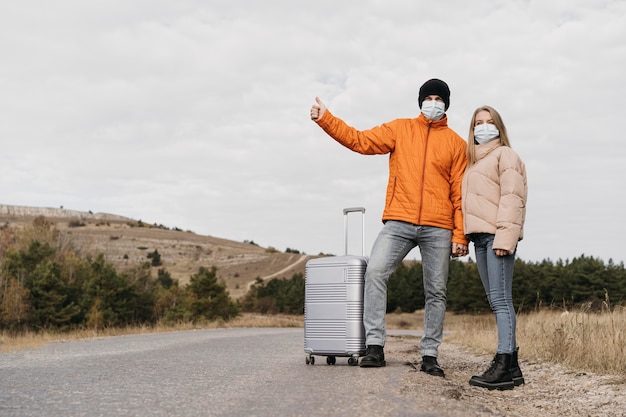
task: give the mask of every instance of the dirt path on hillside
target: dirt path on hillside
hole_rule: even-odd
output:
[[[269,280],[278,276],[285,273],[291,269],[294,268],[301,263],[305,261],[308,257],[307,255],[301,255],[295,262],[280,270],[270,275],[265,276],[260,278],[264,281],[265,281]],[[248,291],[249,291],[252,286],[253,285],[257,282],[256,278],[255,280],[249,282],[246,287]]]
[[[439,362],[445,369],[446,375],[445,379],[430,376],[419,371],[420,358],[417,346],[419,338],[407,336],[390,336],[385,349],[385,356],[390,359],[403,360],[415,369],[405,377],[401,389],[405,395],[429,398],[423,411],[454,416],[472,417],[477,416],[536,417],[556,416],[599,417],[626,417],[626,377],[606,376],[583,372],[572,371],[558,365],[530,362],[524,358],[522,346],[520,353],[520,365],[527,383],[510,391],[492,391],[468,385],[470,376],[483,373],[492,358],[488,356],[477,356],[456,345],[444,342],[440,348]]]

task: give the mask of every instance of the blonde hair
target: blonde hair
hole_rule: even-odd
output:
[[[506,128],[500,115],[495,109],[489,106],[483,106],[476,109],[473,114],[470,124],[468,138],[466,154],[467,154],[467,167],[469,167],[476,163],[476,146],[474,138],[474,128],[477,114],[482,111],[487,111],[491,116],[493,123],[499,132],[499,140],[501,145],[504,146],[511,147]]]

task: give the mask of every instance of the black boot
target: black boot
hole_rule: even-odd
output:
[[[444,371],[439,365],[436,357],[428,356],[423,356],[422,359],[421,371],[422,371],[431,375],[441,377],[445,377]]]
[[[488,370],[483,374],[479,376],[472,376],[469,382],[470,385],[486,388],[490,390],[497,389],[499,390],[514,389],[514,383],[512,377],[511,368],[512,354],[496,354]]]
[[[518,356],[519,346],[512,352],[511,368],[512,378],[515,386],[519,386],[525,383],[524,378],[518,363]]]
[[[376,345],[367,346],[365,356],[361,359],[360,367],[383,367],[387,364],[384,359],[384,351],[382,346]]]

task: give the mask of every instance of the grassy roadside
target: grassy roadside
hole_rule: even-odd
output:
[[[532,360],[563,364],[575,370],[622,376],[626,379],[626,309],[620,308],[610,312],[593,313],[582,311],[543,311],[517,315],[517,340],[521,357]],[[494,314],[477,316],[461,315],[447,317],[446,328],[453,331],[445,340],[467,346],[476,353],[494,353],[497,345],[497,335]]]
[[[144,334],[161,332],[180,331],[199,329],[234,328],[253,327],[303,327],[303,316],[286,316],[282,315],[264,316],[256,314],[244,314],[227,322],[222,321],[208,322],[200,324],[184,323],[173,325],[163,325],[135,327],[102,329],[97,331],[85,329],[68,332],[52,332],[48,331],[36,332],[27,332],[17,335],[12,335],[6,332],[0,332],[0,353],[26,349],[35,349],[48,343],[90,339],[94,338],[118,336],[130,334]]]
[[[584,311],[564,311],[549,310],[517,315],[517,343],[520,348],[520,357],[527,360],[562,364],[577,371],[620,376],[626,381],[626,308],[617,308],[611,311],[593,313]],[[445,328],[448,332],[443,341],[465,346],[475,353],[482,354],[494,354],[497,346],[497,332],[494,314],[472,315],[459,315],[452,313],[446,313]],[[423,328],[423,310],[410,314],[389,314],[387,318],[389,328]]]
[[[520,357],[530,360],[564,364],[572,369],[626,377],[626,309],[620,308],[610,312],[592,313],[582,311],[572,312],[544,311],[517,315],[517,337],[520,348]],[[256,314],[244,314],[228,322],[213,322],[196,325],[183,323],[174,326],[134,327],[118,329],[107,329],[100,331],[84,330],[67,333],[34,332],[13,336],[0,332],[0,353],[24,349],[33,349],[52,342],[77,340],[133,334],[217,328],[258,327],[303,327],[303,316],[264,316]],[[459,315],[447,312],[445,326],[448,332],[443,341],[462,345],[479,354],[494,354],[498,342],[494,314],[478,315]],[[392,313],[387,315],[387,328],[423,330],[423,310],[412,313]]]

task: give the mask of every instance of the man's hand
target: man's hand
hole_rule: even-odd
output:
[[[469,251],[467,245],[461,244],[454,242],[452,242],[452,257],[457,258],[455,257],[460,257],[468,255]]]
[[[310,114],[311,119],[316,122],[320,119],[321,119],[323,115],[326,110],[326,106],[324,104],[318,97],[315,98],[316,103],[311,107]]]

